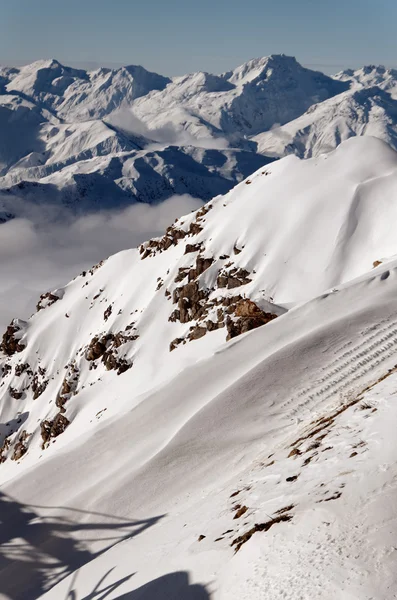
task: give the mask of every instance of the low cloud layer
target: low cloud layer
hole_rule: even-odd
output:
[[[107,120],[115,128],[133,135],[140,136],[152,141],[144,147],[148,150],[155,150],[160,147],[171,145],[182,146],[191,146],[209,149],[216,149],[220,150],[230,147],[227,139],[223,137],[199,136],[194,136],[187,130],[178,128],[175,124],[170,121],[160,127],[150,128],[142,121],[138,118],[131,108],[125,108],[114,112]],[[184,122],[188,120],[185,112],[181,109],[174,109],[174,115],[176,122]]]
[[[80,272],[112,254],[124,249],[134,247],[151,237],[159,236],[178,217],[197,209],[203,205],[202,201],[187,195],[173,197],[157,205],[136,204],[122,211],[101,212],[77,218],[64,211],[60,212],[59,207],[51,207],[44,212],[40,207],[26,204],[19,207],[17,218],[0,225],[0,326],[2,330],[15,317],[28,318],[34,311],[39,295],[44,291],[53,289],[66,283]],[[58,216],[54,222],[54,214]]]

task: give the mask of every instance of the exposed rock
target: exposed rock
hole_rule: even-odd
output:
[[[299,448],[293,448],[290,452],[288,456],[288,458],[291,457],[296,456],[301,454],[301,452]]]
[[[61,300],[59,296],[51,292],[46,292],[48,293],[41,294],[40,298],[36,306],[36,308],[37,312],[50,306],[59,300]]]
[[[218,288],[226,288],[228,283],[228,276],[226,275],[218,275],[217,280],[217,284]]]
[[[14,445],[14,451],[11,460],[16,461],[23,457],[26,453],[28,449],[25,443],[31,435],[32,434],[28,434],[26,430],[23,430],[19,437],[19,438],[18,442]]]
[[[203,257],[199,255],[196,260],[196,266],[195,268],[190,270],[188,278],[189,282],[194,280],[209,268],[212,264],[214,260],[212,257],[206,258]]]
[[[2,375],[3,377],[8,375],[11,372],[12,368],[8,363],[4,363],[2,366]]]
[[[65,411],[64,405],[69,399],[72,394],[77,394],[77,390],[79,377],[79,369],[73,361],[68,367],[67,372],[64,379],[60,390],[57,396],[56,401],[56,405],[60,410],[63,414]]]
[[[197,243],[199,244],[186,244],[184,255],[185,254],[201,251],[202,249],[202,243]]]
[[[6,355],[10,356],[16,353],[23,351],[25,347],[16,336],[21,330],[21,329],[14,318],[11,324],[7,327],[6,331],[3,335],[2,339],[2,343],[0,344],[0,348]]]
[[[197,281],[192,281],[181,287],[174,290],[173,297],[173,301],[174,303],[178,302],[179,320],[182,323],[186,323],[192,320],[197,319],[205,312],[205,307],[200,303],[207,298],[209,294],[209,290],[200,290]]]
[[[67,419],[61,412],[57,414],[53,420],[46,420],[42,421],[40,425],[41,429],[41,436],[43,440],[42,448],[44,449],[51,438],[57,437],[64,432],[70,423],[68,419]]]
[[[184,280],[187,275],[189,271],[189,268],[186,268],[182,267],[178,269],[178,273],[175,278],[174,281],[176,284]]]
[[[30,367],[29,363],[20,363],[15,366],[15,374],[16,376],[20,376],[25,372],[27,372],[29,374],[33,375],[33,373]]]
[[[234,314],[237,318],[237,320],[232,319],[229,315],[226,321],[226,325],[228,333],[226,340],[229,340],[240,335],[265,324],[276,318],[278,315],[262,311],[255,303],[248,299],[244,299],[239,301],[234,310]]]
[[[89,271],[89,272],[92,276],[96,270],[97,270],[104,265],[106,261],[105,260],[101,260],[101,261],[92,267]]]
[[[8,451],[11,445],[10,436],[6,436],[1,447],[0,448],[0,464],[6,461],[7,457],[3,455],[5,454],[4,453]]]
[[[139,336],[136,334],[126,334],[127,328],[125,332],[119,332],[115,334],[111,333],[106,334],[100,338],[94,337],[87,348],[85,356],[88,361],[94,361],[101,358],[107,370],[117,370],[118,374],[120,374],[131,368],[132,363],[127,361],[124,357],[119,356],[118,351],[117,353],[118,348],[127,342],[136,340]],[[130,330],[133,327],[128,326]]]
[[[217,284],[218,288],[224,288],[231,289],[245,285],[252,281],[249,277],[250,273],[246,270],[242,268],[236,268],[229,271],[223,271],[218,274],[217,280]]]
[[[106,350],[107,337],[106,336],[99,339],[98,337],[94,337],[91,341],[86,352],[85,356],[88,361],[92,361],[96,360],[102,356]]]
[[[197,326],[193,328],[188,337],[190,341],[199,339],[204,336],[207,332],[207,328],[205,327]]]
[[[109,305],[105,311],[104,312],[104,320],[107,321],[110,316],[112,312],[112,305]]]
[[[177,228],[173,226],[171,226],[166,229],[166,232],[164,236],[160,238],[154,238],[143,244],[139,248],[141,259],[145,259],[149,256],[154,256],[157,252],[161,252],[166,250],[173,245],[176,245],[180,239],[182,239],[187,235],[185,231]]]
[[[189,230],[189,234],[192,235],[196,235],[200,233],[203,229],[203,227],[198,223],[194,222],[190,224]]]
[[[48,380],[44,379],[43,378],[41,382],[39,379],[39,374],[42,378],[44,373],[34,373],[33,376],[32,380],[31,387],[33,394],[33,398],[34,400],[38,398],[45,390],[48,384]],[[45,375],[45,370],[44,372]]]
[[[23,395],[23,392],[21,392],[10,386],[8,390],[11,397],[18,400],[19,399],[21,399]]]
[[[170,344],[169,351],[170,349],[170,352],[177,348],[178,345],[184,341],[184,338],[175,338]]]

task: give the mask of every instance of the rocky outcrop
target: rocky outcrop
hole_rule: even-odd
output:
[[[56,437],[62,434],[66,429],[69,426],[70,422],[60,411],[53,420],[46,420],[42,421],[40,425],[41,431],[41,436],[43,441],[42,445],[42,449],[45,449],[51,439]]]
[[[63,381],[59,392],[56,399],[56,406],[59,408],[61,413],[65,412],[64,404],[69,400],[72,395],[76,395],[78,386],[79,374],[79,370],[76,363],[72,362],[71,364],[67,365],[67,372]]]
[[[11,386],[10,386],[8,390],[11,397],[18,400],[22,398],[23,394],[23,392],[21,391],[19,391]]]
[[[33,372],[30,367],[29,363],[18,363],[15,367],[15,375],[19,377],[20,376],[25,372],[33,376]]]
[[[182,323],[187,323],[192,320],[197,319],[205,313],[205,307],[202,302],[209,296],[209,290],[201,290],[197,281],[192,281],[181,287],[174,290],[173,297],[173,302],[178,304],[178,308],[172,314],[168,320],[173,321],[179,320]]]
[[[248,299],[241,299],[236,305],[234,311],[235,320],[229,315],[226,320],[226,325],[228,334],[226,339],[227,341],[242,334],[266,324],[277,317],[277,315],[263,311],[252,301]]]
[[[111,306],[110,304],[104,312],[104,319],[106,322],[112,313],[112,304]]]
[[[46,308],[47,308],[59,300],[60,300],[60,296],[52,292],[47,292],[43,294],[42,293],[36,307],[37,312]]]
[[[1,447],[0,448],[0,464],[6,461],[7,460],[7,456],[6,458],[5,454],[9,449],[11,445],[11,443],[10,436],[6,436]]]
[[[3,335],[1,345],[0,343],[0,348],[7,356],[11,356],[15,354],[24,350],[25,345],[21,343],[20,338],[22,333],[22,329],[15,318],[8,327]]]
[[[26,453],[28,449],[25,443],[31,435],[32,434],[28,434],[26,430],[24,430],[19,437],[19,438],[18,442],[14,445],[14,449],[13,453],[11,457],[11,460],[16,461],[20,460]]]
[[[155,238],[150,240],[144,244],[139,247],[139,250],[141,255],[141,259],[144,259],[150,256],[154,256],[157,252],[161,252],[166,250],[173,245],[177,245],[178,241],[183,238],[188,234],[183,230],[172,226],[168,227],[164,236],[160,238]]]
[[[125,357],[119,355],[118,349],[124,344],[129,341],[134,341],[139,337],[138,334],[130,333],[131,329],[133,329],[133,325],[127,327],[125,331],[114,334],[112,333],[105,334],[102,336],[96,336],[92,339],[87,348],[85,354],[86,360],[95,364],[96,360],[101,359],[107,370],[116,370],[118,374],[122,374],[127,370],[132,367],[132,362],[127,361]]]
[[[46,369],[39,367],[37,372],[34,373],[32,378],[31,387],[33,394],[33,399],[35,400],[46,390],[48,383],[48,379],[44,376],[46,376]]]
[[[206,204],[196,213],[195,220],[191,222],[188,229],[186,230],[179,228],[174,225],[167,228],[164,236],[160,238],[154,238],[143,244],[138,248],[141,255],[142,260],[161,252],[165,251],[172,246],[176,246],[180,240],[188,236],[193,236],[199,234],[203,229],[201,223],[204,217],[212,207],[212,204]],[[187,252],[185,248],[185,253],[196,251],[191,249]],[[192,248],[191,244],[186,246],[191,248]]]
[[[234,268],[229,271],[224,270],[220,272],[217,278],[217,284],[218,288],[222,288],[233,289],[241,286],[246,285],[252,281],[249,277],[250,273],[246,269],[240,268]]]

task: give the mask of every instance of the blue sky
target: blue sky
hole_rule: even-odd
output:
[[[397,20],[397,4],[396,0],[203,0],[197,1],[183,0],[0,0],[0,64],[27,62],[41,58],[55,58],[65,63],[75,63],[85,66],[100,64],[141,64],[147,68],[168,75],[174,75],[199,70],[222,72],[251,58],[276,53],[283,53],[296,56],[301,63],[329,72],[335,72],[343,67],[382,63],[388,66],[397,66],[397,47],[395,43],[395,24]]]

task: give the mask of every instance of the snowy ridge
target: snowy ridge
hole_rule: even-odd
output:
[[[22,201],[60,203],[76,212],[122,207],[135,202],[156,203],[177,194],[188,194],[205,201],[216,195],[225,193],[272,158],[295,154],[303,158],[330,152],[343,141],[354,136],[374,136],[396,148],[396,71],[370,65],[356,71],[346,70],[332,78],[303,67],[291,56],[273,55],[251,60],[231,71],[218,75],[201,72],[170,78],[151,73],[138,66],[86,71],[63,66],[57,60],[39,61],[20,68],[0,68],[0,121],[5,141],[0,147],[0,192],[5,191],[8,199],[1,212],[15,215],[9,207]]]
[[[397,153],[375,137],[349,139],[330,154],[304,161],[291,156],[260,169],[226,195],[217,197],[198,211],[177,220],[163,236],[109,258],[64,287],[41,296],[36,314],[26,322],[14,320],[2,339],[0,392],[2,514],[6,515],[6,540],[0,582],[6,598],[60,598],[72,593],[78,600],[105,592],[109,598],[164,598],[165,588],[169,598],[294,600],[298,597],[389,600],[396,592],[394,557],[396,473],[392,426],[395,408],[397,325],[397,247],[394,233]]]
[[[274,128],[253,138],[258,145],[258,151],[269,156],[280,157],[292,153],[304,158],[315,156],[332,151],[343,141],[355,136],[369,135],[384,141],[397,150],[397,102],[389,93],[378,87],[368,87],[354,88],[335,97],[313,106],[303,115],[283,126]]]
[[[14,200],[58,202],[74,210],[85,212],[93,208],[113,208],[137,201],[151,203],[163,200],[175,194],[188,194],[206,201],[215,195],[225,193],[248,175],[269,162],[267,157],[255,152],[256,144],[247,137],[299,116],[310,106],[347,89],[349,84],[303,68],[292,58],[281,55],[252,60],[233,71],[219,76],[201,73],[170,79],[134,66],[88,72],[63,66],[57,60],[39,61],[25,67],[0,69],[0,117],[7,142],[0,150],[0,189],[10,197],[2,212],[8,212]]]

